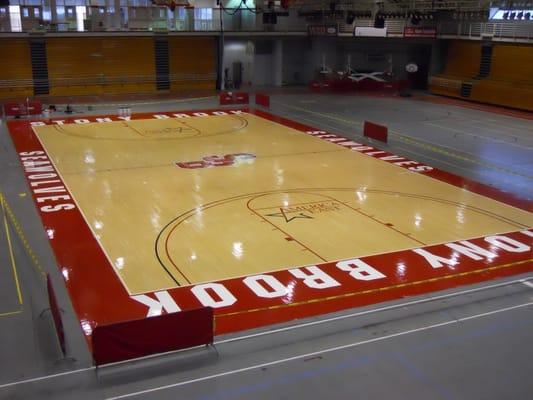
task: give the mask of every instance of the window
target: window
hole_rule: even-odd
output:
[[[23,7],[22,10],[22,16],[26,18],[30,17],[29,16],[29,9],[27,7]]]
[[[63,6],[58,6],[56,7],[57,15],[58,20],[64,20],[65,14],[65,7]]]
[[[33,9],[33,13],[35,18],[39,18],[40,16],[40,9],[36,7]]]
[[[84,6],[76,6],[76,15],[77,27],[77,31],[84,31],[84,21],[86,17],[86,7]]]
[[[212,8],[194,8],[194,29],[198,31],[212,30]]]
[[[43,20],[46,21],[51,21],[51,12],[50,7],[46,6],[44,6],[43,9]]]
[[[85,0],[65,0],[64,4],[66,5],[77,6],[85,6]]]
[[[142,7],[151,6],[151,4],[150,0],[130,0],[129,4],[131,8],[131,6],[138,7]]]
[[[186,18],[186,11],[185,7],[178,7],[176,11],[177,11],[177,19],[180,20],[185,20]]]
[[[17,6],[9,6],[10,19],[11,27],[11,31],[16,32],[21,32],[22,30],[21,18],[20,11],[20,7],[16,5]]]
[[[196,8],[195,7],[194,12],[195,19],[199,20],[208,21],[212,20],[212,9],[210,8]]]

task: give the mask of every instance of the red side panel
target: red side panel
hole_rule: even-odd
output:
[[[27,101],[29,102],[18,103],[12,102],[4,104],[4,110],[6,116],[16,116],[29,115],[27,114],[33,115],[37,115],[42,113],[42,104],[38,101]]]
[[[214,328],[213,321],[213,309],[209,307],[197,309],[139,319],[107,325],[97,326],[93,333],[93,354],[95,362],[98,365],[127,360],[160,353],[213,343]]]
[[[364,121],[364,136],[374,139],[379,140],[386,143],[388,138],[388,127],[384,126],[367,121]]]
[[[249,97],[248,93],[244,92],[236,92],[234,95],[234,103],[237,104],[248,104],[249,102]]]
[[[220,105],[226,105],[233,104],[233,96],[232,92],[221,92],[219,96],[219,101]]]
[[[255,100],[256,104],[269,108],[270,106],[270,97],[267,95],[259,93],[258,92],[255,96]]]
[[[50,307],[54,322],[59,342],[63,355],[66,355],[66,348],[64,330],[60,310],[58,306],[56,297],[54,289],[52,284],[51,279],[48,273],[46,278],[47,282],[47,288],[48,296]]]

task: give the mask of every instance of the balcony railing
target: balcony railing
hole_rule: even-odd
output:
[[[48,12],[43,14],[42,6],[19,6],[18,18],[13,18],[9,7],[0,7],[0,32],[63,32],[67,33],[82,32],[207,32],[217,34],[222,31],[230,33],[251,33],[262,32],[306,34],[308,24],[322,23],[319,21],[309,21],[299,16],[297,10],[290,10],[287,16],[278,16],[276,24],[264,24],[262,14],[258,14],[246,9],[240,10],[232,15],[234,10],[223,11],[219,8],[196,9],[179,7],[172,11],[165,7],[121,7],[114,12],[105,7],[73,7],[70,13],[64,13],[54,21],[48,21],[35,16],[52,15]],[[511,40],[533,41],[533,21],[474,22],[454,20],[444,22],[422,21],[422,24],[436,27],[439,37],[456,37],[476,39],[489,36],[501,40]],[[344,19],[323,22],[334,22],[338,24],[340,35],[347,36],[352,34],[355,26],[363,27],[373,26],[373,19],[356,19],[353,24],[346,24]],[[390,19],[385,21],[388,36],[398,37],[403,35],[404,27],[408,25],[408,20]]]
[[[439,35],[444,36],[456,36],[474,38],[488,37],[511,40],[517,39],[528,40],[533,40],[533,22],[500,22],[496,23],[490,22],[469,22],[453,21],[449,22],[441,23],[438,28]]]

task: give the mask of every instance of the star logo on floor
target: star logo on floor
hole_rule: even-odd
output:
[[[302,212],[293,216],[288,216],[285,212],[283,208],[280,208],[280,212],[279,213],[267,214],[266,216],[274,217],[278,217],[282,218],[288,223],[298,218],[307,219],[312,219],[314,218],[308,215],[307,215]]]

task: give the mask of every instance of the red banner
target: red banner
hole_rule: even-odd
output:
[[[309,37],[310,36],[337,36],[338,34],[338,29],[337,24],[318,24],[316,25],[308,25],[307,28]]]
[[[417,37],[436,38],[437,36],[437,30],[436,28],[428,27],[405,27],[404,30],[404,37]]]

